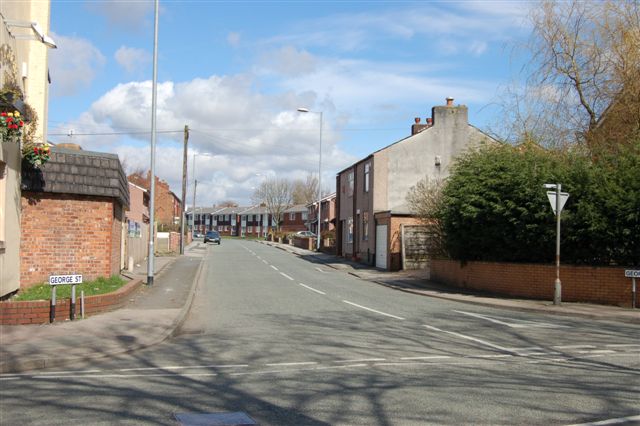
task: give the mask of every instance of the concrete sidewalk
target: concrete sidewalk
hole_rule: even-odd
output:
[[[574,316],[605,320],[635,323],[640,324],[640,309],[635,310],[612,306],[581,303],[563,303],[559,306],[553,305],[552,301],[525,299],[517,299],[439,284],[429,280],[428,272],[424,270],[389,272],[381,270],[336,256],[306,250],[286,244],[258,240],[258,242],[281,249],[314,263],[319,263],[369,281],[414,294],[462,302],[486,305],[509,309],[542,312],[555,315]]]
[[[201,272],[206,248],[201,242],[195,242],[186,247],[184,256],[155,257],[154,266],[154,286],[143,286],[133,295],[124,307],[114,311],[79,320],[40,325],[0,326],[0,373],[16,373],[29,370],[67,365],[77,362],[131,352],[162,342],[173,334],[183,322],[190,307]],[[124,275],[147,281],[147,263],[143,262],[135,266],[133,273]]]

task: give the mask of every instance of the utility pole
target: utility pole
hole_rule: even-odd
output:
[[[155,253],[154,248],[155,226],[155,153],[157,132],[156,127],[157,101],[157,69],[158,47],[158,31],[159,9],[159,0],[156,0],[154,10],[155,23],[154,24],[154,40],[153,63],[152,97],[151,126],[151,155],[150,178],[150,231],[148,247],[147,278],[147,285],[152,286],[154,281],[154,259]]]
[[[180,223],[180,254],[184,254],[184,239],[185,229],[186,207],[186,196],[187,174],[188,150],[189,129],[187,124],[184,128],[184,137],[183,160],[183,165],[182,188],[182,211]]]

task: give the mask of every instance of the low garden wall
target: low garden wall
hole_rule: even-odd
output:
[[[5,325],[42,324],[49,322],[50,308],[50,300],[39,300],[37,301],[6,301],[0,302],[0,324]],[[116,291],[100,295],[85,296],[85,316],[89,316],[114,310],[125,304],[131,294],[137,290],[142,284],[141,280],[137,279],[131,281]],[[70,319],[70,299],[57,299],[55,322],[64,321]],[[80,318],[80,298],[77,294],[76,307],[76,318]]]
[[[483,262],[463,262],[452,260],[432,259],[430,267],[431,280],[458,287],[467,288],[512,296],[546,300],[553,300],[556,271],[555,265],[526,264]],[[625,268],[615,267],[596,267],[563,265],[560,269],[560,277],[562,285],[562,301],[593,303],[628,307],[632,307],[632,284],[630,279],[624,276]],[[640,298],[637,294],[636,306],[640,306]]]

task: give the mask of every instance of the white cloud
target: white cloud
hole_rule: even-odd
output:
[[[143,49],[134,48],[125,46],[121,46],[116,52],[114,56],[116,60],[127,72],[131,73],[143,70],[146,65],[151,62],[151,54]]]
[[[309,94],[290,92],[285,95],[266,95],[255,92],[253,79],[244,75],[226,77],[213,76],[179,83],[167,82],[158,85],[157,123],[158,132],[157,163],[158,176],[168,181],[174,191],[179,191],[182,172],[182,129],[186,123],[191,129],[189,143],[190,151],[214,156],[210,158],[202,156],[197,157],[198,205],[209,205],[229,198],[248,204],[253,188],[261,182],[256,173],[301,179],[318,169],[318,118],[295,112],[296,107],[313,101]],[[151,81],[120,84],[104,95],[76,120],[50,132],[65,133],[72,127],[77,135],[71,138],[85,149],[118,153],[130,169],[149,168],[149,141],[151,98]],[[336,146],[339,136],[328,119],[324,124],[323,145],[323,166],[325,182],[331,182],[336,172],[356,160]],[[79,133],[104,133],[124,131],[128,135],[104,135],[82,136]],[[70,138],[62,136],[56,141],[68,142]],[[176,133],[163,133],[174,129]],[[189,168],[193,160],[189,157]]]
[[[308,52],[303,50],[299,50],[291,46],[286,46],[274,51],[267,52],[260,57],[260,63],[265,69],[274,71],[282,75],[289,76],[297,76],[310,73],[314,71],[316,67],[316,58]]]
[[[240,45],[241,37],[240,33],[234,32],[230,32],[227,36],[227,42],[233,47],[237,47]]]
[[[89,2],[85,5],[89,10],[106,18],[109,25],[116,27],[121,30],[125,30],[129,32],[138,32],[148,25],[145,19],[149,13],[153,11],[154,7],[154,3],[150,1],[130,0],[132,1],[120,0],[100,0],[102,1]]]
[[[52,34],[52,36],[56,41],[58,48],[49,52],[49,64],[51,72],[52,82],[52,96],[70,96],[89,86],[96,77],[97,73],[102,69],[105,64],[106,60],[98,48],[97,48],[89,41],[85,39]]]

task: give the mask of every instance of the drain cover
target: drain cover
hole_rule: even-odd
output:
[[[259,424],[244,412],[224,412],[222,413],[183,413],[174,415],[175,418],[181,426],[255,426]]]

